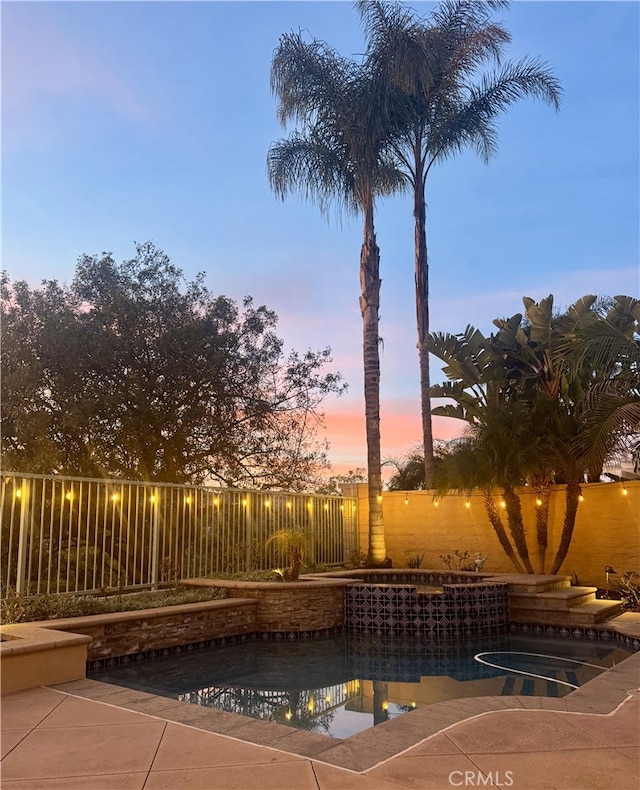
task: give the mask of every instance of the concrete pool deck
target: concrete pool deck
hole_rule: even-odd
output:
[[[285,790],[390,790],[405,787],[441,790],[457,787],[510,787],[516,790],[598,790],[615,786],[617,790],[636,790],[640,784],[640,653],[636,653],[562,699],[518,696],[463,699],[426,706],[344,740],[334,739],[90,680],[83,680],[17,692],[2,698],[2,790],[113,790],[250,790],[254,788]]]

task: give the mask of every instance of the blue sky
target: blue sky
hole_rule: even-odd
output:
[[[133,241],[154,240],[190,278],[203,269],[210,289],[239,300],[248,293],[280,314],[279,332],[292,348],[331,346],[336,366],[351,385],[347,396],[326,403],[330,456],[336,472],[365,464],[358,270],[361,221],[326,222],[314,207],[293,199],[280,204],[270,192],[264,167],[269,144],[287,133],[278,125],[268,80],[272,54],[282,33],[304,28],[345,55],[356,57],[364,50],[358,19],[351,2],[264,2],[2,2],[2,266],[13,279],[71,281],[78,256],[110,251],[120,260],[133,256]],[[557,305],[567,305],[586,293],[639,295],[639,55],[640,5],[636,2],[516,2],[497,15],[513,34],[508,57],[539,56],[552,66],[565,91],[560,113],[534,100],[515,105],[500,121],[500,151],[487,167],[470,152],[435,169],[427,186],[432,331],[459,332],[470,322],[488,333],[493,317],[519,313],[523,294],[538,300],[553,292]],[[400,456],[419,440],[419,400],[413,293],[413,227],[409,196],[380,202],[376,219],[381,256],[382,456]],[[435,433],[450,436],[457,425],[438,419]],[[423,14],[434,4],[409,3]]]

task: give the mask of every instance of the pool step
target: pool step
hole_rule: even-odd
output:
[[[511,622],[570,625],[593,625],[618,615],[624,610],[620,601],[596,600],[597,587],[576,587],[556,588],[532,594],[509,592],[510,618]]]
[[[517,623],[521,623],[575,626],[588,626],[597,624],[620,614],[624,610],[620,602],[601,600],[594,600],[566,609],[560,609],[510,608],[510,621]]]
[[[565,611],[580,605],[594,600],[597,591],[597,587],[564,587],[531,594],[516,592],[510,593],[510,603],[514,609],[521,608],[541,610],[560,610]]]
[[[509,598],[510,620],[515,623],[588,626],[597,624],[619,615],[625,610],[619,601],[596,600],[597,587],[571,586],[571,576],[543,575],[500,574],[490,578],[496,581],[509,583]]]
[[[491,577],[491,580],[509,583],[509,593],[534,595],[545,592],[561,589],[565,589],[571,586],[571,576],[543,574],[498,574]]]

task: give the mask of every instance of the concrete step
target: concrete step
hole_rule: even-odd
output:
[[[510,621],[520,623],[531,623],[561,625],[581,625],[586,626],[600,623],[607,619],[618,615],[624,610],[619,602],[603,600],[594,600],[566,609],[538,609],[510,608]]]
[[[534,594],[520,593],[510,593],[510,603],[514,609],[557,610],[567,610],[575,606],[594,601],[597,587],[563,587]]]
[[[585,622],[594,623],[599,623],[609,618],[616,616],[624,611],[622,603],[618,601],[602,600],[594,600],[569,609],[570,613],[587,618]]]
[[[509,593],[524,594],[534,594],[559,589],[570,588],[572,577],[568,576],[540,574],[538,575],[531,574],[527,575],[521,574],[497,574],[490,577],[485,577],[484,581],[490,580],[509,583]]]

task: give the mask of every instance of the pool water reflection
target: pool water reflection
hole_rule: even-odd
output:
[[[340,738],[344,738],[425,705],[452,699],[493,695],[563,696],[629,655],[629,651],[607,643],[504,634],[458,644],[450,642],[436,644],[417,639],[386,638],[345,633],[336,636],[290,642],[267,640],[250,640],[102,669],[89,674],[95,679],[233,713],[245,715]]]

